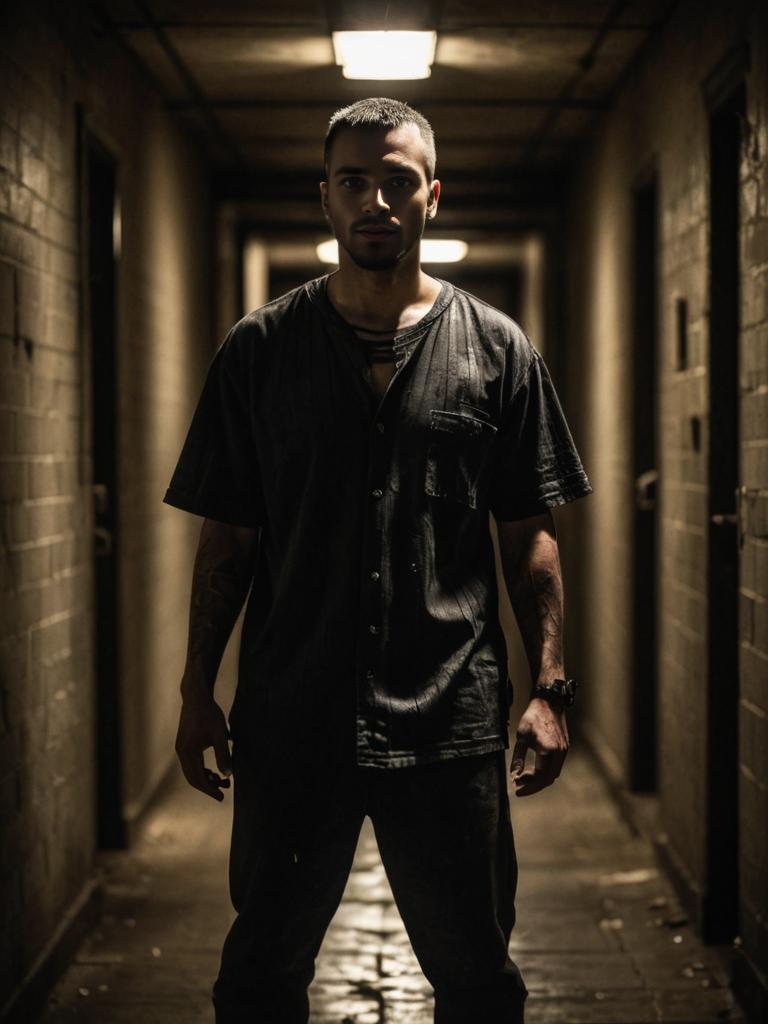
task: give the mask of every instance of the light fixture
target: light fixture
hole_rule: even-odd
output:
[[[448,263],[459,262],[466,257],[468,250],[468,244],[462,240],[454,239],[429,239],[421,241],[421,263]],[[338,242],[334,239],[330,239],[319,244],[316,248],[317,257],[321,263],[338,265]]]
[[[336,63],[342,66],[344,77],[348,79],[387,80],[407,80],[429,78],[431,73],[431,65],[434,59],[436,43],[436,31],[344,31],[331,33]]]
[[[329,239],[317,245],[316,252],[318,260],[323,263],[337,265],[338,263],[338,242],[334,239]]]
[[[421,241],[421,261],[427,263],[449,263],[460,262],[466,257],[468,250],[468,244],[462,240],[454,239],[429,239]]]

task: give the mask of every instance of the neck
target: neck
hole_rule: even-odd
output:
[[[328,294],[335,307],[344,318],[357,324],[384,328],[404,326],[403,319],[408,320],[407,311],[427,305],[431,306],[440,292],[440,283],[422,271],[418,264],[418,249],[413,260],[407,258],[397,266],[383,270],[368,270],[358,267],[346,254],[342,252],[339,270],[331,275],[328,282]]]

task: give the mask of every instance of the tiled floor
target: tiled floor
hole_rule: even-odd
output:
[[[647,843],[629,833],[587,760],[572,752],[562,778],[548,791],[527,799],[511,798],[521,870],[517,923],[510,948],[529,987],[526,1024],[640,1024],[672,1021],[693,1024],[741,1021],[715,951],[701,946],[682,915],[665,878],[659,874]],[[89,1024],[212,1024],[209,990],[217,968],[219,950],[232,913],[226,893],[226,866],[231,804],[218,805],[180,783],[172,798],[151,817],[144,839],[130,852],[105,858],[106,913],[55,990],[42,1022],[56,1024],[73,1019]],[[327,935],[312,990],[312,1024],[427,1024],[432,1021],[430,991],[418,968],[392,899],[367,820],[344,899]]]

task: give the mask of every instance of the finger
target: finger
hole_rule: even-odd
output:
[[[537,772],[544,781],[546,785],[550,785],[555,781],[558,771],[558,750],[547,750],[537,753],[536,760],[536,768]]]
[[[566,758],[568,747],[563,747],[557,751],[553,759],[555,763],[554,780],[560,776]]]
[[[544,775],[547,781],[547,785],[553,784],[560,775],[565,757],[566,748],[560,746],[555,749],[547,752],[544,768]]]
[[[528,748],[528,741],[524,738],[519,738],[514,747],[510,767],[510,774],[514,775],[522,772],[524,768],[526,756]]]
[[[534,772],[526,772],[515,779],[515,795],[519,797],[523,797],[537,792],[544,788],[547,784]]]
[[[212,770],[206,770],[209,781],[218,787],[229,788],[231,784],[229,778],[225,777],[223,778],[218,775]]]
[[[528,772],[516,779],[516,796],[524,796],[531,795],[538,792],[551,785],[551,780],[542,773],[539,773],[535,772]]]
[[[218,769],[223,775],[228,776],[232,774],[231,754],[226,735],[223,731],[216,739],[214,743],[214,751],[215,759]]]
[[[214,771],[205,768],[201,758],[200,765],[200,769],[196,776],[198,783],[196,787],[202,792],[218,801],[223,800],[223,794],[218,783],[219,778]],[[221,782],[225,782],[222,778]]]
[[[220,791],[209,779],[204,765],[202,752],[193,753],[186,751],[179,755],[182,770],[188,782],[192,787],[217,800],[223,800],[223,795]]]
[[[555,778],[553,765],[554,759],[553,753],[547,752],[537,752],[533,771],[526,772],[515,779],[516,787],[516,795],[521,796],[530,795],[551,785]]]

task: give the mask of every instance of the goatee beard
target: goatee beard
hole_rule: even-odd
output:
[[[346,244],[339,242],[343,247],[353,262],[361,269],[376,271],[390,270],[396,268],[402,260],[408,253],[409,249],[405,248],[392,255],[384,255],[376,256],[372,255],[368,257],[357,254]]]
[[[357,256],[353,253],[348,251],[350,257],[358,268],[369,270],[385,270],[392,269],[398,265],[403,254],[405,253],[399,253],[393,256],[377,258],[366,258]]]

